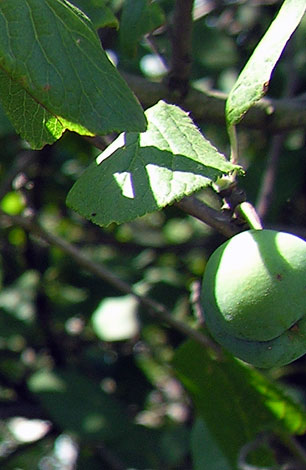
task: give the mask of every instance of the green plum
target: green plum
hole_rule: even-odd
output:
[[[306,353],[306,242],[295,235],[271,230],[250,230],[238,234],[224,243],[212,254],[206,266],[202,286],[202,302],[206,324],[212,335],[222,346],[237,357],[258,367],[265,368],[286,365]]]

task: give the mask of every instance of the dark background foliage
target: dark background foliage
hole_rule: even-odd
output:
[[[139,293],[155,300],[180,324],[196,326],[199,322],[196,300],[202,275],[209,255],[225,238],[224,234],[184,212],[176,205],[119,226],[97,227],[67,208],[65,200],[71,186],[98,154],[115,136],[89,139],[67,132],[58,142],[34,152],[15,133],[3,117],[0,123],[0,177],[1,210],[10,215],[1,215],[0,321],[0,467],[4,469],[99,469],[120,470],[125,468],[176,470],[215,468],[201,465],[201,445],[197,443],[205,425],[197,421],[194,406],[171,365],[175,352],[189,334],[153,316],[149,305],[135,303],[128,294],[107,280],[103,280],[58,242],[62,240],[73,245],[76,252],[85,254],[92,263],[101,263],[128,285],[136,285]],[[228,93],[238,74],[280,7],[280,1],[204,0],[195,2],[189,58],[181,68],[175,58],[175,20],[181,1],[160,0],[156,2],[164,13],[164,20],[153,30],[140,31],[139,36],[129,29],[129,1],[112,0],[107,5],[122,28],[99,28],[99,35],[104,49],[113,53],[120,71],[145,107],[152,105],[169,92],[172,101],[188,109],[205,136],[227,155],[230,151],[223,114],[224,94]],[[254,113],[239,126],[240,160],[247,174],[239,179],[239,186],[258,210],[266,227],[285,230],[306,237],[305,126],[287,123],[285,127],[269,125]],[[274,73],[269,90],[269,99],[288,99],[305,93],[305,19],[286,48]],[[288,366],[264,373],[268,379],[283,385],[285,391],[305,403],[305,357]],[[304,444],[303,435],[293,444],[286,446],[274,437],[268,445],[279,465],[293,461],[293,468],[305,468],[305,456],[299,446]],[[131,312],[123,340],[107,337],[108,325],[95,323],[99,311],[112,324],[112,314],[120,304],[119,310]],[[210,117],[200,115],[189,86],[212,98],[208,110]],[[204,190],[200,198],[215,209],[220,210],[221,200],[210,190]],[[20,214],[44,226],[44,233],[17,221]],[[85,9],[98,2],[74,2]],[[99,11],[97,7],[87,11],[95,21]],[[188,35],[183,27],[181,32],[188,50]],[[31,437],[30,423],[36,423],[35,434]],[[46,237],[50,233],[58,237],[54,242]],[[228,392],[224,390],[223,399],[226,405]],[[214,90],[221,92],[215,99]],[[191,27],[186,19],[185,28]]]

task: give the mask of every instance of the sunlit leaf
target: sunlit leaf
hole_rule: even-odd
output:
[[[225,355],[222,360],[218,360],[211,356],[205,348],[195,342],[189,341],[181,346],[176,353],[174,361],[174,366],[180,379],[193,399],[199,415],[204,421],[210,435],[218,449],[219,454],[232,466],[234,470],[240,450],[245,444],[252,441],[263,429],[280,430],[292,433],[304,433],[306,429],[306,414],[301,405],[295,402],[280,389],[259,372]]]
[[[120,223],[134,219],[147,213],[155,211],[209,185],[223,174],[227,174],[240,168],[228,162],[225,158],[200,132],[186,113],[176,106],[161,101],[145,112],[148,122],[148,130],[142,134],[133,133],[123,134],[109,147],[98,158],[83,174],[74,185],[68,195],[67,204],[82,215],[99,225],[107,225],[113,222]]]
[[[304,14],[306,7],[306,0],[285,0],[277,16],[258,45],[244,68],[240,74],[229,95],[226,105],[226,114],[228,125],[234,125],[240,121],[243,116],[255,102],[259,100],[267,91],[272,72],[283,50],[294,31],[299,24]]]
[[[1,0],[0,5],[0,98],[4,109],[17,131],[34,148],[40,148],[57,140],[66,129],[87,135],[103,134],[113,131],[133,130],[145,130],[145,120],[142,110],[132,93],[106,55],[102,48],[91,21],[69,2],[57,0]]]

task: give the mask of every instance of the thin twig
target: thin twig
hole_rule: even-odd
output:
[[[267,165],[265,170],[260,189],[256,206],[257,211],[260,217],[264,218],[267,213],[272,201],[274,194],[274,187],[280,154],[285,136],[283,135],[275,135],[272,140],[271,148],[268,157]]]
[[[275,134],[299,128],[306,129],[306,96],[301,96],[296,98],[286,99],[277,99],[263,98],[252,107],[244,117],[238,126],[250,129],[259,130]],[[190,112],[195,120],[225,126],[224,108],[227,97],[225,93],[210,91],[205,92],[190,88],[188,94],[180,104],[183,109]],[[163,83],[152,82],[142,77],[124,73],[122,75],[145,109],[152,106],[162,99],[168,102],[175,102],[177,97],[173,96],[166,85]]]
[[[227,237],[231,237],[239,232],[238,226],[237,228],[232,221],[230,213],[218,211],[210,207],[193,196],[189,196],[184,198],[175,204],[179,207],[179,208],[188,214],[193,216],[215,229]]]
[[[63,239],[49,232],[32,220],[22,216],[10,216],[0,211],[1,218],[4,223],[8,224],[21,226],[27,231],[47,242],[51,245],[58,247],[82,267],[99,278],[107,282],[120,291],[120,292],[134,296],[140,304],[146,307],[146,312],[156,319],[172,327],[184,335],[213,350],[219,354],[219,349],[215,343],[203,334],[186,324],[178,320],[161,304],[146,296],[140,295],[136,292],[135,288],[121,279],[111,271],[104,266],[93,261],[85,255],[75,246]]]
[[[101,136],[95,136],[91,137],[87,136],[84,136],[84,139],[88,141],[89,143],[97,148],[102,151],[104,151],[107,146],[108,146],[110,142],[107,142],[106,138],[105,138]]]
[[[257,205],[257,210],[260,217],[264,218],[268,211],[273,199],[275,182],[276,182],[276,176],[281,154],[282,149],[286,134],[284,133],[276,135],[273,137],[271,146],[267,161],[267,165],[263,176],[260,188]],[[289,43],[291,48],[287,54],[286,72],[287,81],[284,93],[287,99],[293,97],[297,87],[297,81],[298,73],[296,68],[294,59],[295,55],[295,42],[294,40]]]
[[[241,449],[239,453],[237,465],[238,465],[238,470],[287,470],[292,469],[296,470],[305,468],[306,460],[306,453],[302,446],[298,443],[294,436],[292,436],[288,433],[281,433],[277,435],[281,442],[289,449],[296,460],[292,466],[286,463],[280,466],[274,467],[265,467],[249,464],[247,461],[251,453],[259,450],[261,446],[270,444],[269,442],[273,436],[266,433],[261,433],[252,441],[245,444]]]
[[[157,55],[166,70],[169,70],[169,66],[168,61],[165,55],[160,50],[157,44],[156,45],[155,36],[151,33],[150,33],[145,36],[145,39],[152,52],[156,55]]]
[[[302,445],[300,444],[299,443],[295,437],[289,434],[284,434],[286,435],[281,435],[279,436],[282,441],[296,458],[304,465],[306,465],[306,452]]]
[[[260,434],[252,441],[245,444],[241,449],[238,458],[237,466],[238,464],[238,470],[272,470],[276,467],[265,467],[254,465],[247,463],[247,459],[252,452],[259,449],[262,445],[266,444],[269,438],[268,434]]]

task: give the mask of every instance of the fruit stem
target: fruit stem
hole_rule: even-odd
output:
[[[247,202],[243,202],[237,206],[236,211],[238,211],[241,216],[246,220],[249,225],[251,229],[259,230],[263,230],[263,226],[259,217],[254,207],[251,203]]]

